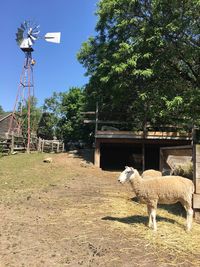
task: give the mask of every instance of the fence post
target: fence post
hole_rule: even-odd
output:
[[[65,149],[64,144],[64,143],[63,141],[62,148],[62,152],[64,152],[64,147]]]
[[[57,153],[59,153],[59,142],[58,140],[57,147]]]
[[[11,139],[11,155],[14,151],[14,132],[12,130]]]
[[[55,151],[53,150],[54,144],[52,139],[52,141],[51,152]]]
[[[44,146],[44,139],[42,139],[42,152],[43,154]]]
[[[40,136],[38,140],[38,144],[37,149],[39,153],[41,150],[41,140]]]

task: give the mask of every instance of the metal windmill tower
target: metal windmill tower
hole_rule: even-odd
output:
[[[33,71],[33,67],[36,61],[32,57],[32,52],[34,51],[32,47],[35,42],[39,39],[43,39],[49,42],[56,43],[60,43],[60,38],[61,32],[46,33],[44,36],[40,36],[39,26],[30,21],[24,21],[17,30],[16,37],[17,44],[24,53],[25,56],[19,84],[16,98],[12,115],[10,122],[9,128],[9,132],[13,131],[21,136],[23,128],[27,128],[26,132],[27,138],[27,152],[30,152],[31,128],[31,102],[33,98],[34,94],[34,86]],[[22,116],[25,108],[27,108],[26,117]],[[17,127],[14,128],[14,117],[17,122]]]

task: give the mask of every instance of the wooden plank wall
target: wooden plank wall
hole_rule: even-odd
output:
[[[194,145],[193,154],[193,158],[194,178],[195,190],[195,194],[193,196],[193,206],[195,213],[195,220],[196,218],[199,222],[200,220],[200,144],[196,144]]]

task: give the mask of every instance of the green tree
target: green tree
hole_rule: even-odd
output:
[[[103,0],[99,2],[97,11],[98,21],[96,27],[97,33],[95,37],[90,37],[82,46],[78,55],[79,60],[87,70],[86,74],[90,77],[89,82],[86,87],[86,91],[87,97],[86,101],[88,106],[92,106],[98,100],[102,114],[106,113],[106,119],[115,115],[113,114],[118,114],[117,118],[121,120],[131,121],[139,127],[143,126],[148,122],[154,124],[171,123],[178,122],[177,115],[190,122],[192,118],[193,123],[198,123],[198,105],[200,93],[199,86],[200,69],[199,58],[199,31],[200,19],[199,15],[200,7],[200,2],[197,0],[177,0],[173,1],[157,0]]]
[[[41,115],[41,109],[37,107],[37,100],[35,97],[31,97],[30,102],[30,125],[31,133],[37,134],[38,125]],[[21,117],[19,119],[21,120],[22,128],[22,132],[25,137],[27,137],[28,123],[28,104],[29,106],[28,99],[23,107],[22,108],[20,103],[19,105],[18,110],[18,113],[21,113]],[[22,114],[21,111],[21,107],[22,109]]]
[[[54,138],[55,134],[54,127],[55,129],[55,119],[53,113],[43,112],[39,122],[37,132],[37,136],[43,138],[41,139],[52,140]]]
[[[66,143],[70,141],[74,142],[80,140],[85,140],[88,144],[90,137],[91,127],[83,124],[83,117],[82,113],[85,109],[85,91],[81,88],[75,87],[71,87],[68,92],[58,93],[53,93],[52,97],[45,99],[45,102],[43,106],[44,111],[39,124],[38,131],[38,135],[42,137],[47,139],[51,139],[54,135],[59,139],[63,139]]]
[[[0,106],[0,115],[4,113],[4,111],[1,105]]]
[[[59,121],[61,118],[61,107],[62,97],[62,93],[59,93],[53,92],[53,95],[50,97],[45,99],[43,107],[43,114],[42,114],[38,129],[38,136],[39,136],[45,139],[51,139],[55,136],[59,139],[63,138],[62,137],[60,128],[58,125]]]
[[[62,94],[61,109],[61,118],[59,122],[59,125],[62,133],[63,139],[64,139],[66,143],[71,140],[72,141],[76,141],[80,139],[84,139],[85,137],[85,133],[82,116],[81,112],[84,110],[85,100],[84,93],[82,89],[77,87],[71,87],[68,92]]]

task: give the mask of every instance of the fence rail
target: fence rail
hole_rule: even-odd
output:
[[[59,153],[60,152],[64,152],[64,145],[63,141],[57,140],[46,140],[39,138],[38,145],[38,151],[43,153],[44,152],[50,153],[51,152]]]
[[[0,153],[3,155],[7,155],[12,154],[18,152],[26,152],[27,148],[26,143],[27,143],[25,138],[21,136],[18,136],[14,134],[9,134],[5,136],[7,137],[0,137]],[[31,137],[30,148],[31,151],[45,152],[48,153],[52,152],[57,153],[64,152],[64,144],[62,140],[46,140],[39,138],[35,137]]]

